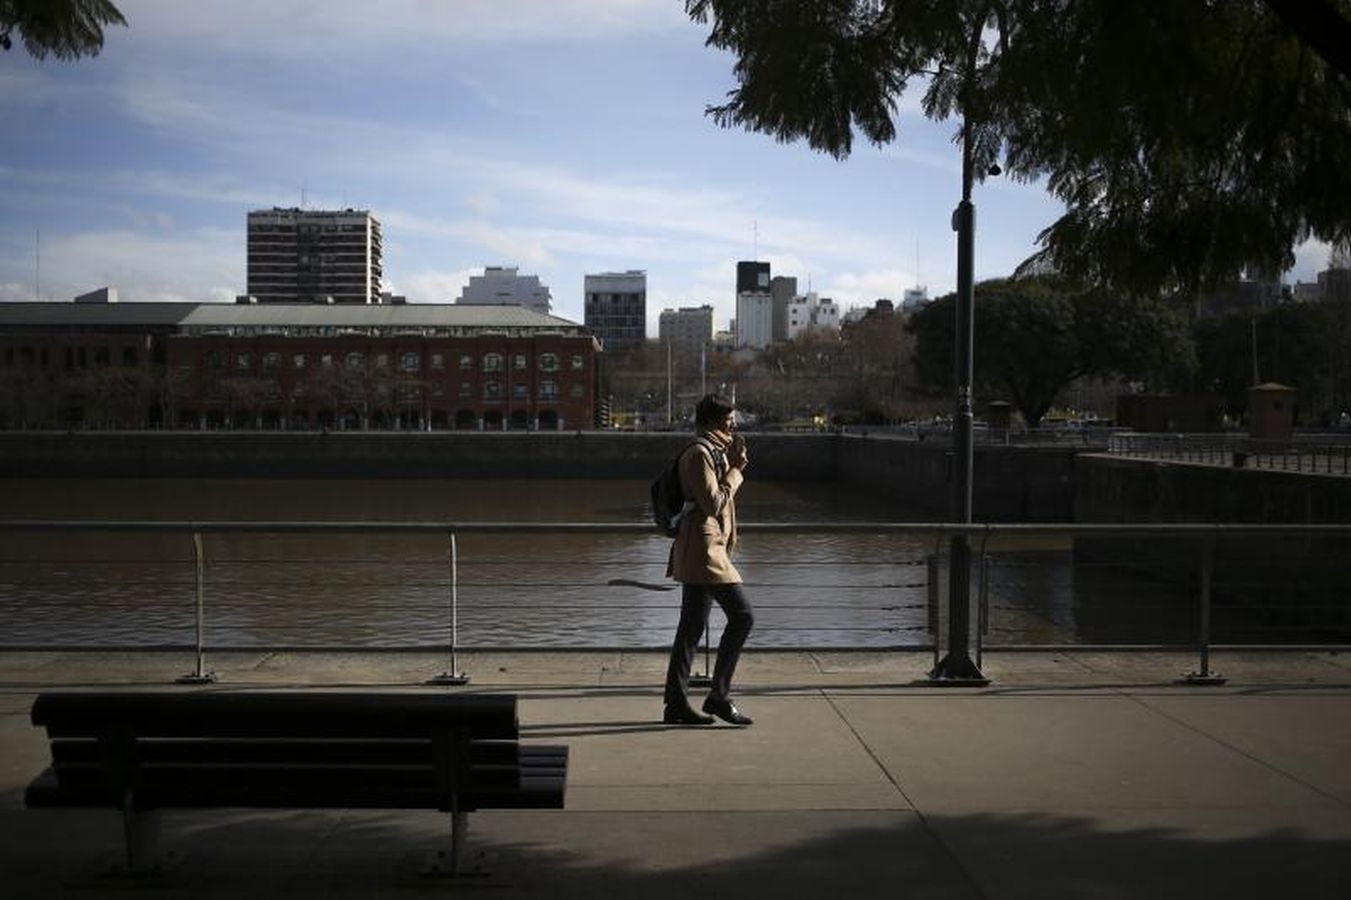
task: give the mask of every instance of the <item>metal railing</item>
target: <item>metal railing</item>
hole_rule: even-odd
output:
[[[978,663],[984,650],[1128,648],[1195,650],[1198,668],[1188,677],[1194,683],[1214,683],[1211,651],[1255,646],[1312,649],[1351,646],[1351,584],[1344,573],[1351,524],[1303,525],[1195,524],[1057,524],[847,523],[743,523],[740,530],[747,536],[829,535],[912,539],[908,557],[881,561],[917,575],[858,586],[889,598],[855,611],[878,620],[856,629],[924,638],[884,649],[932,650],[937,661],[943,636],[945,547],[956,535],[967,535],[975,552],[976,583],[973,643]],[[640,523],[380,522],[0,521],[10,547],[21,533],[42,544],[60,535],[62,547],[79,535],[192,538],[194,669],[183,680],[208,681],[207,650],[266,649],[433,649],[446,654],[450,667],[432,681],[461,684],[469,677],[460,668],[460,537],[499,535],[539,542],[547,536],[612,535],[618,538],[653,538],[652,527]],[[444,643],[380,648],[356,644],[251,644],[245,647],[208,643],[208,568],[238,561],[209,559],[206,538],[284,535],[430,537],[443,547],[446,555],[417,562],[441,570],[422,584],[438,606],[426,612],[449,629]],[[1035,543],[1040,539],[1056,539],[1059,553],[1075,554],[1068,571],[1075,578],[1124,569],[1147,572],[1151,586],[1122,602],[1134,612],[1132,637],[1122,640],[1100,638],[1111,628],[1075,633],[1054,621],[1056,615],[1075,613],[1075,600],[1059,611],[1020,602],[1020,591],[1036,593],[1038,583],[1011,577],[1038,550],[1005,550],[1000,542]],[[1214,637],[1217,587],[1229,595],[1277,597],[1268,607],[1240,607],[1242,615],[1278,613],[1284,623],[1253,626],[1262,641],[1218,642]],[[1276,564],[1291,561],[1311,577],[1302,581],[1285,573],[1259,582],[1246,570],[1256,542],[1272,548]],[[1011,628],[991,623],[1033,618],[1037,627],[1020,630],[1051,635],[1040,641],[989,641],[989,636]],[[555,584],[485,579],[473,585],[484,595],[510,588],[553,589]],[[35,591],[54,591],[80,561],[62,558]],[[165,588],[170,595],[185,583],[151,572],[131,588]],[[777,584],[757,583],[757,609],[785,611],[803,607],[759,602],[759,588],[787,588],[795,581],[792,572]],[[1265,640],[1289,633],[1291,619],[1328,614],[1312,624],[1296,622],[1296,640]],[[562,612],[594,615],[612,607],[579,604]],[[57,649],[50,644],[0,644],[0,649]],[[0,575],[0,593],[19,593],[20,584]],[[510,572],[519,571],[526,559],[493,561]],[[1163,592],[1155,583],[1169,585],[1166,597],[1138,596]],[[601,583],[584,580],[573,586],[585,590]],[[629,582],[637,587],[660,590],[670,587]],[[287,590],[276,590],[275,598],[285,605]],[[272,567],[276,560],[259,558],[255,564]],[[711,632],[706,635],[705,668],[708,662]],[[777,560],[772,565],[790,567],[793,560]],[[823,583],[822,593],[843,586]],[[499,612],[509,607],[477,604]],[[265,620],[273,606],[256,613]],[[86,579],[75,594],[92,586]],[[670,602],[652,608],[671,610]]]
[[[1178,461],[1210,465],[1342,475],[1351,474],[1351,436],[1336,434],[1296,434],[1285,440],[1254,438],[1244,434],[1224,433],[1190,433],[1186,434],[1150,433],[1116,433],[1108,441],[1108,453],[1129,457]]]

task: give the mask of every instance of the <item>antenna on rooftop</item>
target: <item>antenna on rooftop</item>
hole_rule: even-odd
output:
[[[35,289],[34,294],[35,300],[41,300],[40,281],[40,228],[35,228]]]

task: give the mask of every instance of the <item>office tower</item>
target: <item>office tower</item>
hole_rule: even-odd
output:
[[[788,309],[797,294],[797,281],[796,277],[776,276],[770,280],[770,289],[773,307],[772,312],[771,337],[773,342],[782,342],[789,339],[788,328]]]
[[[674,350],[696,352],[710,344],[713,338],[713,308],[710,304],[697,307],[685,307],[663,310],[659,319],[659,339],[664,344],[669,342]]]
[[[769,293],[771,288],[770,266],[769,262],[749,261],[738,261],[737,266],[737,293]]]
[[[504,267],[490,266],[485,268],[484,274],[472,276],[455,302],[461,305],[512,305],[521,306],[546,315],[550,314],[551,304],[551,294],[549,288],[541,283],[537,275],[521,276],[517,267]]]
[[[737,281],[735,337],[736,346],[762,350],[773,341],[773,300],[771,292],[770,264],[766,262],[750,261],[738,261],[737,266]]]
[[[379,222],[366,210],[327,211],[275,208],[247,213],[247,294],[259,303],[298,302],[379,304],[380,300],[382,242]]]
[[[642,270],[630,270],[625,272],[588,274],[584,276],[584,323],[601,342],[604,351],[612,352],[642,345],[646,338],[646,273]]]

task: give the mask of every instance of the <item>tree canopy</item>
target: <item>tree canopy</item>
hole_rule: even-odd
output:
[[[1018,409],[1028,427],[1036,427],[1064,388],[1080,377],[1091,376],[1166,381],[1193,368],[1195,358],[1184,314],[1161,301],[1141,301],[1102,291],[1073,292],[1054,278],[1023,278],[986,281],[974,288],[981,313],[975,320],[975,386],[991,396],[1007,399]],[[916,336],[915,363],[920,380],[936,388],[951,387],[954,373],[954,294],[935,300],[912,316],[907,327]]]
[[[49,53],[60,59],[71,60],[86,56],[96,56],[103,47],[105,26],[127,24],[125,18],[111,0],[0,0],[0,49],[8,51],[13,47],[13,33],[17,30],[28,53],[38,60],[45,59]]]
[[[708,111],[718,124],[767,133],[784,142],[805,139],[814,150],[848,157],[856,134],[879,145],[896,140],[899,99],[913,83],[922,83],[924,112],[936,121],[956,117],[970,126],[973,169],[978,179],[998,166],[1016,180],[1044,179],[1050,192],[1066,204],[1066,212],[1039,235],[1040,252],[1028,263],[1138,295],[1199,291],[1248,270],[1279,271],[1293,264],[1293,246],[1312,236],[1334,243],[1351,237],[1351,166],[1351,83],[1345,47],[1327,36],[1351,34],[1351,0],[1122,3],[1114,0],[817,0],[687,0],[687,11],[696,22],[711,23],[708,44],[734,52],[737,87]]]

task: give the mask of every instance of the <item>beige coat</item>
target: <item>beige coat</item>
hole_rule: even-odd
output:
[[[670,553],[667,575],[682,583],[703,584],[741,583],[741,576],[731,562],[729,554],[737,542],[735,496],[744,479],[740,469],[729,467],[718,479],[712,454],[701,443],[692,443],[682,454],[679,461],[680,479],[686,501],[693,501],[693,506],[681,520]],[[722,432],[705,432],[700,435],[723,450],[730,439]]]

